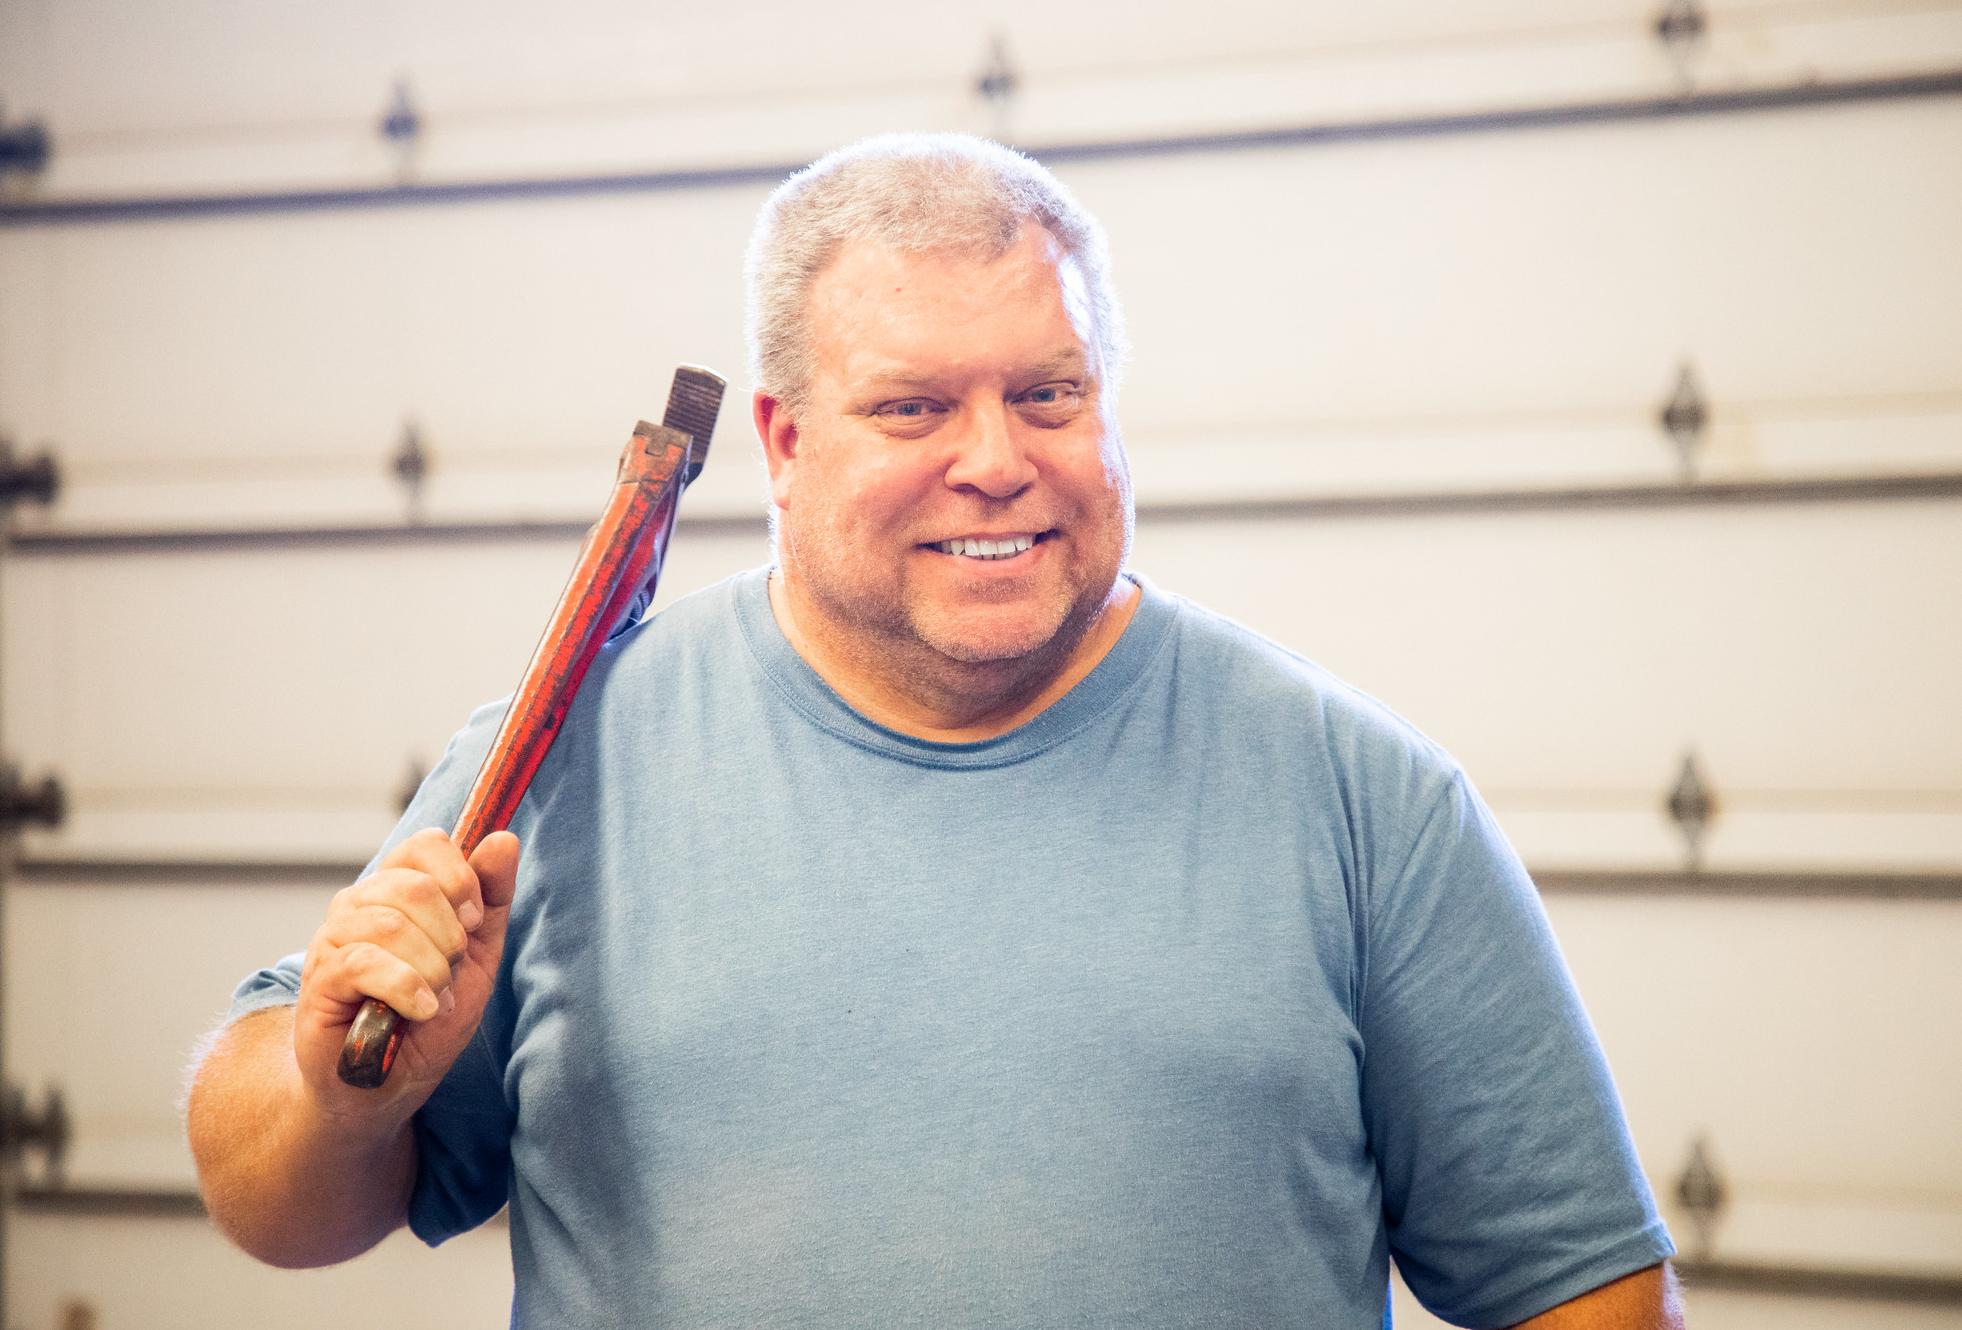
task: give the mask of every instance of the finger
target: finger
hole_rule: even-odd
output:
[[[501,957],[519,865],[520,845],[516,836],[502,831],[485,838],[478,846],[473,859],[487,906],[483,921],[471,935],[471,953],[485,966],[494,971]]]
[[[357,914],[366,909],[381,907],[399,911],[423,931],[445,956],[460,956],[467,945],[467,934],[459,915],[442,887],[429,874],[408,868],[382,869],[354,886],[341,903],[341,914]]]
[[[400,911],[378,904],[340,915],[323,927],[322,939],[329,947],[344,950],[367,945],[382,950],[410,968],[434,992],[439,993],[453,982],[454,953],[446,953],[411,919]]]
[[[448,833],[440,828],[431,827],[420,830],[399,843],[385,855],[379,867],[415,867],[427,870],[440,866],[446,862],[460,862],[463,857]]]
[[[382,863],[385,868],[408,868],[426,873],[436,881],[468,930],[481,922],[483,904],[475,872],[452,838],[441,829],[429,828],[415,834],[400,844]]]
[[[431,1019],[438,1014],[441,1005],[437,992],[415,968],[375,943],[362,941],[338,949],[327,968],[333,973],[327,980],[329,990],[340,989],[349,994],[342,999],[353,1003],[367,997],[379,999],[403,1017],[419,1021]]]
[[[520,841],[510,831],[498,831],[485,838],[479,845],[469,860],[487,908],[507,908],[512,901],[521,853]]]

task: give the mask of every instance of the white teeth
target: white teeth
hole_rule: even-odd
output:
[[[997,540],[962,538],[938,543],[933,547],[944,554],[987,559],[995,559],[1011,557],[1030,548],[1034,542],[1033,535],[1018,535]]]

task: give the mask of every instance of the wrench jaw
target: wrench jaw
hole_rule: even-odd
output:
[[[640,421],[636,425],[633,437],[622,455],[616,481],[620,485],[647,485],[663,491],[670,485],[685,486],[688,482],[687,470],[693,448],[691,435],[677,428]]]
[[[639,421],[634,430],[635,445],[622,458],[619,482],[647,483],[664,480],[671,471],[678,472],[680,485],[685,488],[699,475],[705,463],[726,385],[721,376],[700,367],[685,365],[676,370],[662,424]],[[670,446],[680,447],[685,455],[678,463],[669,463],[662,450]]]
[[[617,483],[655,485],[661,493],[655,511],[662,513],[658,530],[649,530],[641,538],[659,542],[646,583],[618,596],[610,611],[615,617],[608,636],[615,636],[637,623],[651,605],[681,493],[699,475],[704,464],[726,386],[722,377],[702,367],[685,365],[677,368],[662,425],[638,421],[632,442],[622,459]]]
[[[665,426],[682,431],[690,437],[688,462],[682,481],[684,488],[699,475],[705,462],[726,386],[725,379],[701,366],[683,365],[675,373],[663,421]]]

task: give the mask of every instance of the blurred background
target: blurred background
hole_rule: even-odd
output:
[[[1408,716],[1462,759],[1534,873],[1623,1092],[1642,1160],[1673,1226],[1695,1327],[1962,1327],[1962,258],[1962,4],[1954,0],[1397,0],[1393,3],[734,4],[0,0],[0,495],[0,746],[15,769],[0,801],[11,862],[4,887],[5,1327],[502,1325],[510,1282],[502,1220],[432,1253],[402,1234],[345,1268],[282,1274],[233,1253],[201,1218],[179,1121],[182,1068],[242,974],[302,945],[469,709],[513,686],[637,418],[658,416],[677,362],[708,363],[732,379],[714,456],[682,508],[663,600],[768,558],[740,329],[740,255],[757,204],[789,170],[856,136],[901,127],[989,132],[1045,159],[1107,224],[1137,352],[1120,404],[1141,503],[1135,567],[1319,661]],[[1397,1287],[1399,1325],[1435,1324]]]

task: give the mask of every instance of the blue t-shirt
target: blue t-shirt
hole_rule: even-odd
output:
[[[1149,585],[1117,646],[1071,693],[1015,732],[973,744],[927,743],[868,722],[824,685],[777,629],[760,569],[678,602],[605,648],[513,825],[525,848],[500,981],[479,1034],[419,1116],[412,1229],[435,1244],[511,1206],[516,1324],[527,1326],[1375,1326],[1385,1323],[1388,1259],[1440,1317],[1473,1327],[1511,1324],[1674,1252],[1637,1165],[1608,1072],[1525,871],[1453,761],[1399,718],[1292,653]],[[491,706],[461,731],[389,840],[453,822],[499,718]],[[243,983],[235,1011],[291,1000],[298,956]]]

